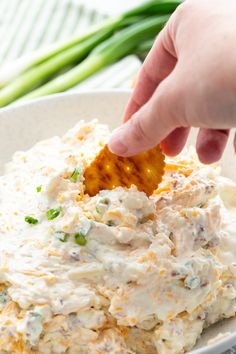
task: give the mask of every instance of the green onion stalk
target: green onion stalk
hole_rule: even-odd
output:
[[[68,65],[74,64],[75,59],[77,62],[81,60],[86,53],[85,48],[89,40],[95,36],[95,39],[90,42],[94,47],[97,43],[98,38],[104,38],[98,34],[105,31],[112,32],[124,28],[124,27],[132,24],[132,22],[137,21],[137,16],[141,16],[143,17],[153,15],[168,14],[174,11],[181,2],[181,0],[149,0],[134,8],[115,18],[105,20],[99,25],[92,26],[90,30],[59,43],[54,44],[44,49],[36,51],[13,62],[5,65],[0,68],[0,89],[11,83],[14,78],[31,69],[40,67],[40,73],[42,70],[40,65],[49,61],[51,61],[46,68],[42,80],[38,79],[35,83],[32,80],[32,85],[40,84],[42,81],[51,77],[57,72]],[[59,56],[54,67],[55,62],[49,60]],[[85,46],[80,50],[80,45],[84,43],[85,41]]]
[[[43,63],[24,72],[13,80],[6,86],[0,90],[0,108],[14,101],[31,90],[39,85],[43,84],[49,78],[50,78],[57,72],[73,63],[75,64],[79,59],[82,59],[98,44],[109,37],[112,31],[110,27],[107,28],[100,31],[90,38],[81,43],[76,45],[44,62]]]
[[[124,18],[140,14],[150,15],[152,16],[156,14],[160,15],[169,14],[175,11],[176,8],[181,4],[183,0],[148,0],[150,1],[146,1],[140,5],[123,14]]]
[[[52,44],[46,48],[40,49],[36,51],[4,65],[0,69],[0,86],[1,88],[7,85],[10,81],[21,73],[33,67],[35,67],[56,55],[68,49],[85,41],[90,38],[97,33],[110,25],[113,25],[114,21],[113,19],[105,21],[101,24],[94,26],[89,30],[79,36],[75,36],[69,39],[59,43]],[[118,19],[115,20],[118,21]]]
[[[86,59],[81,63],[66,73],[54,79],[48,83],[22,97],[23,100],[31,99],[68,90],[95,73],[125,56],[133,52],[139,43],[155,36],[163,27],[170,16],[157,16],[145,19],[140,23],[138,23],[120,31],[96,47]],[[0,105],[2,105],[2,97],[0,93]]]

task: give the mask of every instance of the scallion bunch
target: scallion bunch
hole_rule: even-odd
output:
[[[53,45],[46,49],[38,51],[28,56],[6,65],[0,69],[0,107],[5,106],[17,100],[27,100],[50,94],[61,92],[71,88],[103,68],[130,54],[145,54],[153,42],[155,37],[162,29],[171,14],[181,2],[181,0],[148,0],[135,8],[115,18],[109,19],[98,25],[93,27],[87,32],[77,37],[71,38],[62,43]]]

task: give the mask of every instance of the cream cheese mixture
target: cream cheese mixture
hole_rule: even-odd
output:
[[[162,183],[150,198],[133,186],[129,189],[119,187],[109,191],[102,191],[96,196],[91,198],[84,193],[83,171],[107,141],[110,133],[107,127],[94,121],[90,123],[80,122],[62,138],[56,137],[37,144],[29,151],[15,153],[0,181],[0,353],[79,354],[132,354],[182,354],[192,349],[204,328],[224,318],[234,316],[236,311],[236,184],[220,176],[218,167],[201,165],[191,151],[166,162],[166,172]]]

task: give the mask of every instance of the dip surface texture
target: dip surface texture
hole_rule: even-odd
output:
[[[107,127],[94,122],[88,123],[80,122],[61,138],[57,137],[39,143],[29,151],[15,153],[0,181],[0,353],[79,354],[132,354],[181,354],[191,350],[204,329],[223,318],[234,316],[236,311],[236,184],[220,175],[219,168],[200,164],[190,151],[174,159],[167,159],[165,176],[155,193],[149,198],[134,186],[129,189],[119,187],[109,191],[102,191],[93,198],[84,193],[83,172],[106,143],[110,133]]]

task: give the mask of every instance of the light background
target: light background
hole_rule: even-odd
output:
[[[70,36],[82,31],[92,24],[97,23],[103,19],[106,15],[116,15],[125,10],[142,2],[142,0],[0,0],[0,65],[3,65],[17,58],[38,48],[46,46],[53,42],[62,40]],[[72,89],[75,90],[109,88],[130,88],[134,77],[142,64],[135,56],[129,56],[118,63],[101,72],[94,77]],[[236,348],[224,353],[225,354],[236,354]]]

